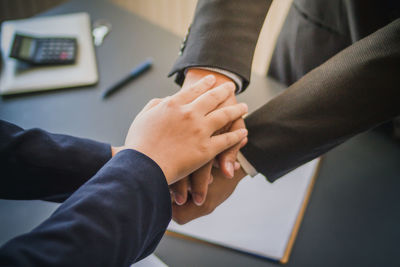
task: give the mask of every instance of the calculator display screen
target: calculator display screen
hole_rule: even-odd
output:
[[[30,58],[30,57],[32,50],[34,42],[33,41],[31,38],[23,38],[22,40],[20,49],[19,53],[22,58]]]

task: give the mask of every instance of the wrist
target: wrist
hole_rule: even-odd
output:
[[[233,80],[226,76],[218,72],[216,72],[209,70],[194,68],[189,68],[187,72],[185,78],[185,83],[188,82],[192,83],[196,82],[206,76],[211,74],[215,76],[216,80],[214,87],[216,87],[224,83],[229,82],[233,82]]]

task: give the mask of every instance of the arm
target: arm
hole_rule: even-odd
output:
[[[231,195],[234,191],[239,183],[246,175],[246,174],[242,168],[238,169],[232,179],[226,179],[220,169],[213,168],[212,173],[213,177],[213,183],[209,185],[207,197],[204,202],[200,207],[191,201],[188,201],[182,205],[178,205],[173,202],[172,209],[172,216],[174,220],[179,224],[184,224],[199,217],[207,215],[211,213]]]
[[[236,82],[238,87],[236,93],[244,90],[249,83],[252,59],[257,40],[266,15],[272,1],[262,0],[237,0],[233,1],[213,0],[200,0],[197,5],[194,20],[182,45],[180,55],[172,69],[170,76],[177,73],[176,80],[178,84],[183,85],[183,89],[208,74],[214,74],[222,80],[227,80],[231,78],[211,70],[198,69],[202,67],[211,68],[217,70],[225,70],[240,77],[240,85]],[[201,205],[206,197],[208,184],[211,179],[211,162],[191,175],[191,186],[194,200],[197,205]],[[236,155],[240,147],[239,145],[226,151],[218,156],[218,162],[225,176],[231,178],[235,167]],[[186,202],[187,196],[187,178],[171,188],[174,193],[177,203],[182,204]],[[240,119],[231,125],[231,130],[245,128],[244,121]],[[233,95],[229,103],[237,103]]]
[[[173,96],[163,100],[153,100],[140,112],[131,125],[124,145],[116,155],[92,178],[68,198],[53,215],[32,232],[13,239],[0,249],[0,266],[127,266],[151,253],[159,242],[170,220],[171,208],[168,186],[182,178],[212,159],[215,155],[240,142],[247,134],[246,129],[217,135],[212,135],[217,129],[247,112],[247,106],[243,104],[232,105],[224,108],[218,108],[234,91],[234,85],[228,83],[208,91],[216,80],[208,76],[186,91],[182,91]]]
[[[392,23],[349,47],[306,75],[280,95],[256,111],[246,118],[246,124],[249,130],[248,144],[241,150],[243,154],[256,169],[272,181],[301,165],[319,156],[357,134],[372,128],[383,122],[400,114],[400,18]]]
[[[276,179],[304,163],[317,157],[355,135],[373,127],[400,114],[400,18],[394,22],[366,38],[354,44],[305,76],[280,95],[246,118],[246,124],[249,130],[248,143],[241,151],[254,167],[271,181]],[[242,169],[235,173],[235,178],[231,180],[220,181],[221,172],[213,172],[214,180],[220,183],[210,185],[205,203],[199,207],[189,202],[181,206],[173,204],[173,219],[179,223],[186,223],[196,218],[210,213],[232,193],[237,183],[245,174]]]
[[[5,266],[127,266],[151,253],[155,248],[162,236],[169,222],[171,210],[169,192],[163,173],[156,163],[142,153],[131,150],[126,150],[119,153],[112,159],[91,179],[74,193],[56,210],[52,216],[30,233],[20,236],[6,243],[0,250],[0,265]]]
[[[197,5],[193,22],[186,38],[182,46],[181,54],[171,70],[170,75],[177,73],[176,82],[182,85],[185,78],[184,71],[189,68],[194,67],[213,67],[227,70],[240,76],[243,80],[243,89],[246,88],[250,80],[251,65],[255,48],[259,34],[269,8],[272,1],[266,0],[234,0],[230,1],[218,0],[200,0]]]
[[[0,180],[0,198],[13,199],[41,199],[62,201],[64,200],[98,171],[111,157],[111,152],[110,145],[85,139],[63,135],[51,134],[39,129],[24,130],[17,126],[4,121],[0,121],[0,167],[2,171],[2,177]]]

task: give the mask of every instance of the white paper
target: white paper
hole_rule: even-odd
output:
[[[144,259],[130,266],[135,267],[166,267],[168,266],[157,257],[153,254],[150,255]]]
[[[248,176],[241,181],[232,195],[211,214],[197,219],[185,225],[179,225],[174,222],[170,223],[169,230],[184,234],[217,244],[266,257],[272,259],[279,260],[283,257],[295,223],[305,197],[317,167],[319,158],[300,167],[271,184],[260,174],[253,178]]]

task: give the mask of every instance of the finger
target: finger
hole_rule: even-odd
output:
[[[248,138],[246,138],[248,137],[244,138],[240,144],[240,149],[244,147],[247,143],[248,142]]]
[[[214,75],[208,75],[201,79],[191,86],[178,92],[175,96],[176,97],[178,102],[182,104],[186,104],[190,103],[201,95],[205,93],[207,91],[212,88],[216,81],[216,79]]]
[[[176,204],[178,205],[182,205],[186,203],[187,199],[188,189],[189,179],[190,178],[186,177],[181,180],[171,185],[170,186],[170,190],[172,191],[175,201]]]
[[[161,98],[153,98],[155,99],[150,100],[143,109],[142,111],[146,111],[152,108],[157,105],[164,100]]]
[[[221,170],[225,177],[230,178],[232,178],[234,174],[234,164],[236,160],[237,156],[238,153],[243,144],[247,143],[247,137],[241,141],[241,143],[229,148],[216,157],[218,158],[219,165]],[[236,121],[232,124],[232,126],[231,130],[238,129],[244,129],[245,127],[244,121],[245,120],[241,119]]]
[[[236,145],[231,147],[224,151],[218,156],[220,168],[225,177],[229,178],[233,178],[234,174],[234,164],[236,160],[237,154],[240,149],[240,143],[236,144]]]
[[[214,154],[218,154],[227,149],[242,141],[247,135],[248,133],[247,129],[237,129],[237,130],[230,132],[211,137],[211,149],[214,149]]]
[[[198,206],[201,206],[206,198],[207,193],[208,189],[208,184],[209,184],[212,166],[212,160],[205,165],[196,171],[191,175],[190,184],[191,182],[191,189],[192,199],[194,203]]]
[[[184,224],[196,218],[203,216],[207,214],[203,208],[202,206],[197,206],[191,201],[187,201],[184,205],[180,206],[175,204],[172,205],[172,216],[173,220],[179,224]]]
[[[144,112],[145,112],[149,110],[157,105],[164,100],[160,98],[155,98],[151,100],[150,100],[139,113],[137,116],[138,116]]]
[[[207,114],[217,108],[221,104],[227,100],[230,96],[234,96],[235,85],[231,81],[223,84],[208,91],[197,98],[191,103],[189,105],[192,109],[197,111],[203,114]]]
[[[234,169],[235,171],[239,170],[241,166],[239,162],[235,162],[234,165]]]
[[[220,129],[229,123],[234,121],[246,114],[248,110],[248,106],[244,103],[239,103],[241,104],[237,104],[221,108],[214,111],[210,113],[206,116],[207,121],[211,124],[213,133],[219,129]]]

